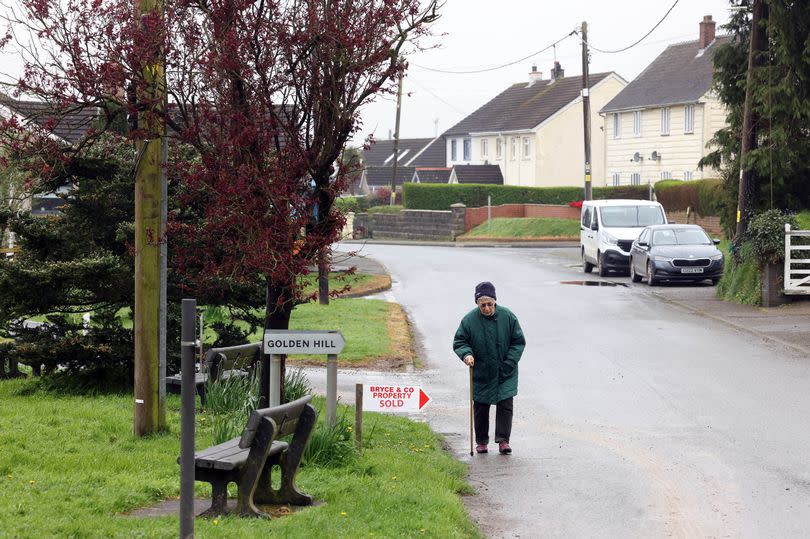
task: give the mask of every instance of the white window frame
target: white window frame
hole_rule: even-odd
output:
[[[519,137],[511,137],[510,140],[510,160],[515,160],[517,155],[517,138]]]
[[[635,172],[630,174],[630,184],[633,185],[641,185],[641,174],[637,172]]]
[[[686,105],[684,108],[684,134],[694,134],[694,119],[695,105]]]
[[[689,181],[693,180],[693,172],[691,171],[684,171],[683,174],[683,180],[685,181]]]
[[[501,137],[497,137],[499,138],[496,138],[496,159],[500,160],[503,156],[503,140]]]
[[[669,171],[662,171],[660,174],[660,179],[663,180],[671,180],[672,178],[672,173]]]
[[[452,138],[450,142],[451,146],[451,151],[450,160],[454,163],[457,159],[457,140]]]
[[[617,186],[621,185],[621,173],[615,171],[612,175],[612,184],[613,186]]]
[[[661,136],[668,136],[670,133],[670,107],[661,107],[661,123],[660,128],[661,132]]]
[[[462,144],[462,153],[463,161],[471,161],[472,141],[468,138],[464,138]]]
[[[633,111],[633,126],[634,134],[637,138],[641,136],[641,111]]]
[[[616,139],[621,138],[621,113],[613,113],[613,138]]]
[[[482,158],[488,158],[488,139],[484,138],[485,139],[481,139],[481,154]]]
[[[523,137],[523,158],[528,160],[531,156],[531,141],[530,137]]]

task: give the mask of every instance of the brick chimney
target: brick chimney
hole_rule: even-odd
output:
[[[699,23],[700,30],[699,31],[699,49],[705,49],[715,38],[715,28],[716,24],[711,15],[705,15],[702,22]]]
[[[553,67],[551,71],[551,80],[554,81],[564,78],[564,70],[561,66],[559,61],[555,61]]]
[[[529,85],[531,85],[538,81],[542,80],[542,72],[537,70],[537,65],[533,64],[531,70],[529,74]]]

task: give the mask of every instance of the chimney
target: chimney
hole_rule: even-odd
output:
[[[711,15],[705,15],[702,22],[699,23],[700,30],[699,33],[699,48],[704,49],[715,40],[715,28],[716,24]]]
[[[537,70],[537,65],[533,63],[531,72],[529,74],[529,85],[531,85],[538,81],[542,80],[542,72],[538,71]]]
[[[551,71],[551,80],[554,81],[564,78],[564,71],[561,67],[559,61],[555,61],[553,67]]]

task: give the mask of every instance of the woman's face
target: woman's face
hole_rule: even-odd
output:
[[[495,301],[490,298],[483,297],[478,300],[477,304],[480,311],[484,316],[492,316],[495,310]]]

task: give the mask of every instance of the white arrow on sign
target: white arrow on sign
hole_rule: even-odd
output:
[[[419,412],[431,399],[419,386],[409,386],[379,385],[363,385],[363,410],[396,413]]]
[[[342,333],[338,331],[307,331],[285,330],[265,330],[264,341],[264,354],[319,354],[334,355],[338,354],[343,350],[345,343]]]

